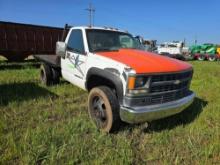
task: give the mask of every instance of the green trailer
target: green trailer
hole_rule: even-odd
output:
[[[213,44],[204,44],[202,45],[193,45],[190,47],[190,51],[194,58],[195,59],[197,59],[201,61],[207,60],[212,61],[214,61],[218,59],[217,50],[217,46]]]

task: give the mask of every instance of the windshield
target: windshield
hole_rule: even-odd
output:
[[[137,49],[141,49],[141,46],[130,34],[121,32],[105,30],[93,29],[87,29],[86,31],[88,43],[89,48],[90,52],[107,51],[117,51],[122,48]]]

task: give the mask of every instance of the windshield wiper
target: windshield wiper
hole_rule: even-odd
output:
[[[93,52],[107,51],[118,51],[118,49],[114,49],[100,48],[96,48],[98,49],[94,49]]]
[[[139,49],[141,48],[133,47],[123,47],[120,49]]]

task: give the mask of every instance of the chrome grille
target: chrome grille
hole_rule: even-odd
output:
[[[186,89],[184,88],[188,89],[192,76],[192,71],[188,71],[180,73],[167,74],[157,75],[153,75],[151,78],[151,82],[150,93],[156,93],[170,91],[179,90]]]
[[[188,78],[192,76],[192,71],[190,70],[191,71],[181,72],[183,73],[178,73],[166,74],[156,75],[152,76],[152,82],[165,81],[175,80],[180,79]]]
[[[184,71],[186,72],[167,74],[155,75],[151,75],[151,80],[149,93],[145,96],[139,97],[127,97],[125,100],[126,105],[131,106],[142,106],[158,104],[174,101],[185,97],[189,95],[190,95],[191,91],[189,90],[190,84],[192,78],[193,72],[192,70],[188,71]]]
[[[182,98],[188,95],[190,95],[191,91],[184,89],[183,90],[168,92],[161,94],[149,95],[144,97],[134,98],[126,98],[125,102],[127,106],[144,106],[149,105],[160,104],[169,102],[177,100]]]
[[[149,104],[164,103],[177,100],[182,98],[186,96],[190,93],[188,90],[183,89],[183,90],[173,92],[161,94],[159,95],[151,96],[151,103]]]

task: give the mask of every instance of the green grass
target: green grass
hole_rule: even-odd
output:
[[[87,113],[87,93],[72,85],[64,81],[59,85],[50,87],[46,87],[40,84],[39,79],[39,72],[37,68],[31,64],[26,62],[22,65],[14,63],[12,64],[0,62],[0,164],[77,164],[81,163],[86,164],[216,164],[220,163],[220,64],[216,62],[196,62],[191,62],[194,67],[194,76],[191,88],[196,92],[197,97],[193,105],[180,114],[165,119],[154,121],[150,124],[148,129],[143,129],[143,125],[122,125],[119,131],[113,134],[104,134],[99,132],[92,123]]]

